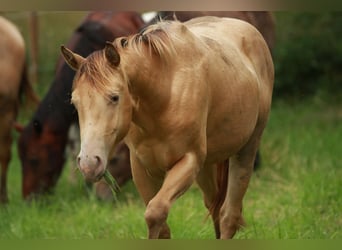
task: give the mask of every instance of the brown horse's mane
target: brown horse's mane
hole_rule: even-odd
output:
[[[116,39],[113,43],[116,48],[122,47],[121,53],[125,52],[126,48],[133,52],[133,54],[136,58],[141,57],[146,59],[146,53],[148,52],[149,56],[156,55],[160,58],[162,62],[168,62],[176,52],[173,41],[179,39],[176,33],[171,32],[169,28],[171,21],[161,21],[149,26],[143,30],[141,32],[126,38],[125,42],[121,42],[123,38]],[[78,81],[83,76],[89,83],[93,87],[107,98],[110,98],[110,94],[115,92],[108,83],[113,75],[118,69],[110,65],[106,59],[104,50],[100,50],[94,52],[88,56],[85,62],[84,62],[76,73],[74,83]],[[178,22],[177,20],[172,22]]]

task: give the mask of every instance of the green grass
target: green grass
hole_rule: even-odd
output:
[[[342,102],[334,103],[326,102],[327,98],[316,98],[289,103],[277,100],[273,104],[270,120],[264,135],[261,147],[262,167],[252,178],[244,203],[244,213],[247,226],[236,234],[236,239],[342,239],[342,163],[341,159],[342,131]],[[146,238],[147,232],[143,216],[144,206],[131,182],[123,187],[116,203],[108,203],[97,200],[94,194],[85,190],[81,176],[76,184],[71,183],[68,178],[73,162],[69,161],[53,195],[43,201],[28,203],[21,200],[21,171],[15,143],[13,145],[13,155],[8,174],[9,205],[0,207],[0,239],[135,239]],[[51,14],[43,13],[40,17],[41,31],[39,82],[35,86],[40,96],[44,95],[52,80],[56,59],[59,54],[59,45],[66,42],[73,29],[83,17],[84,13],[55,13]],[[200,192],[196,187],[192,187],[188,192],[177,201],[172,208],[168,220],[174,239],[214,239],[214,231],[210,220],[205,220],[207,212],[204,208]],[[16,19],[27,38],[27,33],[25,19]],[[31,117],[29,113],[19,118],[25,122]],[[6,13],[7,16],[16,17],[17,13]]]
[[[262,167],[253,177],[245,197],[244,214],[248,225],[236,235],[236,239],[342,239],[342,233],[342,172],[341,167],[342,113],[339,105],[324,104],[312,100],[296,103],[292,105],[275,101],[268,126],[265,132],[261,148],[262,158]],[[68,178],[71,168],[66,168],[58,184],[55,194],[44,201],[28,204],[20,199],[20,165],[14,144],[9,176],[9,188],[10,204],[0,209],[0,239],[45,239],[50,238],[73,239],[115,239],[120,238],[138,239],[146,237],[146,226],[143,218],[144,207],[133,184],[129,183],[121,191],[115,204],[97,200],[92,192],[86,193],[81,176],[77,184],[71,184]],[[210,220],[205,220],[207,213],[203,206],[200,191],[193,187],[176,202],[171,210],[168,221],[172,229],[173,238],[181,239],[214,238],[214,232]]]

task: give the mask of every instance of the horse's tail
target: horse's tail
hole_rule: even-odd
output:
[[[216,175],[217,183],[217,192],[214,200],[209,209],[209,211],[211,215],[214,220],[218,220],[219,218],[220,209],[225,199],[227,191],[228,180],[229,172],[229,159],[228,159],[223,162],[218,164],[217,165],[217,171]]]
[[[19,97],[20,105],[22,105],[25,103],[24,102],[30,105],[36,106],[39,102],[39,99],[35,92],[29,80],[28,75],[27,63],[25,61],[21,74],[21,78],[19,90]]]

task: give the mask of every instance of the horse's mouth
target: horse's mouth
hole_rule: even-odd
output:
[[[103,171],[101,171],[96,174],[87,174],[82,171],[81,171],[84,178],[86,182],[93,183],[97,182],[101,179],[103,178],[105,172]]]

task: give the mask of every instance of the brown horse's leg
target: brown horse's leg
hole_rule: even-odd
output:
[[[147,223],[149,230],[149,238],[151,239],[158,238],[161,231],[166,222],[168,216],[169,210],[173,202],[187,190],[191,185],[194,181],[199,168],[199,164],[198,159],[194,153],[186,153],[167,173],[164,182],[161,188],[154,198],[148,203],[145,214],[145,219]]]
[[[158,178],[153,178],[146,169],[142,167],[132,154],[131,155],[131,164],[133,180],[140,194],[140,195],[144,201],[144,202],[146,206],[149,202],[156,194],[160,188],[162,184],[163,174],[160,179]],[[172,236],[171,235],[169,227],[166,222],[161,226],[160,234],[159,232],[158,238],[163,239],[168,239]]]
[[[228,188],[225,200],[221,208],[220,215],[220,219],[221,239],[228,239],[232,238],[240,227],[244,225],[244,221],[242,215],[242,208],[243,198],[247,189],[251,176],[253,172],[253,166],[259,142],[259,138],[253,137],[238,153],[238,154],[230,158],[229,165],[229,173]]]
[[[215,199],[216,195],[218,191],[217,189],[216,176],[216,165],[211,165],[213,166],[205,166],[200,170],[196,179],[196,181],[201,190],[202,190],[204,198],[204,202],[207,209],[211,208]],[[220,238],[219,214],[219,211],[209,211],[213,220],[216,237],[216,238]]]
[[[10,161],[11,155],[11,147],[12,139],[10,135],[7,135],[3,138],[4,140],[1,146],[0,159],[1,170],[0,181],[0,203],[6,203],[8,202],[7,185],[7,176],[8,166]]]

